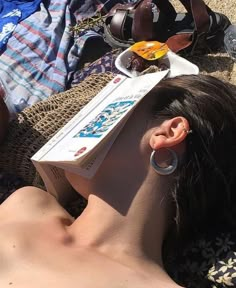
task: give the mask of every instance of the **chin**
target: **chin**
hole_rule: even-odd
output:
[[[90,188],[91,179],[87,179],[87,178],[80,176],[82,175],[77,174],[67,171],[65,171],[65,175],[67,179],[71,185],[75,190],[77,192],[83,197],[86,199],[87,199],[90,194],[89,190],[90,192],[89,186]]]

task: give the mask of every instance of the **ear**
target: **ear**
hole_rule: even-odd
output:
[[[150,145],[153,150],[156,150],[161,148],[165,148],[172,147],[184,141],[186,137],[188,134],[189,128],[189,124],[186,118],[180,116],[170,119],[166,120],[161,124],[153,129],[150,140]]]

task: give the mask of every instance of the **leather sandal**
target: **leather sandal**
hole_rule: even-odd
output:
[[[118,4],[114,6],[106,16],[104,28],[105,39],[111,46],[115,48],[119,47],[126,48],[138,41],[147,40],[145,41],[156,39],[156,31],[163,31],[163,25],[167,30],[174,20],[176,16],[175,10],[169,1],[163,0],[167,3],[162,2],[164,1],[155,0],[155,2],[160,2],[158,6],[154,4],[154,0],[139,0],[134,3],[130,4]],[[164,39],[164,35],[159,32],[159,37]]]
[[[180,0],[186,9],[188,13],[177,13],[168,0],[140,0],[132,4],[116,4],[106,16],[104,27],[105,40],[113,47],[119,47],[126,48],[138,41],[143,41],[156,40],[160,42],[166,42],[171,50],[176,53],[182,51],[192,54],[197,50],[202,52],[217,51],[219,47],[223,47],[223,42],[224,32],[231,23],[225,15],[214,12],[205,4],[203,0]]]

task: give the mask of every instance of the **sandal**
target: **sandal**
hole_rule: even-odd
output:
[[[106,16],[104,27],[104,34],[105,39],[112,47],[117,48],[127,48],[136,42],[144,40],[151,40],[156,38],[156,31],[163,31],[162,27],[168,28],[173,22],[176,16],[175,10],[168,0],[164,0],[164,2],[160,1],[160,6],[161,10],[154,4],[153,0],[139,0],[134,3],[130,4],[118,4],[114,6]],[[159,37],[164,39],[164,35],[159,32]]]
[[[104,27],[105,40],[113,47],[117,47],[126,48],[138,41],[143,41],[156,40],[160,42],[166,42],[170,49],[176,53],[182,51],[192,54],[197,50],[204,52],[215,51],[224,46],[223,45],[224,32],[231,23],[225,15],[214,12],[201,0],[180,0],[186,9],[188,13],[177,13],[168,0],[140,0],[132,4],[116,4],[106,16]]]
[[[236,60],[236,25],[234,24],[233,24],[229,26],[225,32],[224,40],[224,44],[225,48],[228,53],[232,58],[235,62]]]

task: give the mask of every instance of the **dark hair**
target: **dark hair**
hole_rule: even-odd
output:
[[[232,214],[235,201],[236,185],[236,98],[234,92],[228,85],[213,77],[204,75],[190,75],[186,76],[181,76],[171,79],[166,79],[160,82],[151,92],[153,96],[158,95],[158,104],[154,107],[153,114],[157,119],[165,119],[177,116],[183,116],[188,120],[192,133],[187,136],[186,141],[186,153],[183,162],[179,166],[172,195],[176,205],[176,221],[179,232],[188,231],[189,234],[193,232],[204,232],[208,229],[212,230],[216,230],[222,225],[229,224],[232,219]]]

